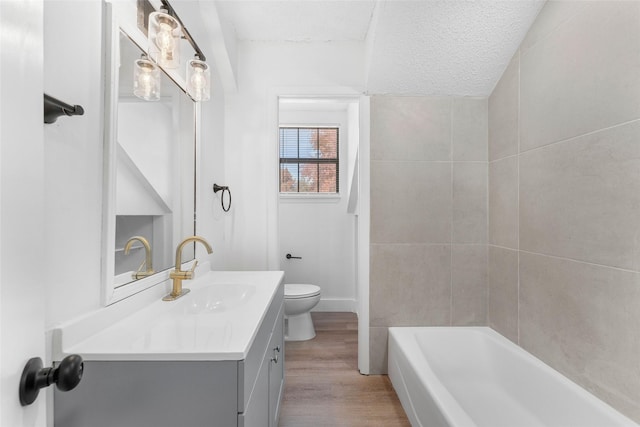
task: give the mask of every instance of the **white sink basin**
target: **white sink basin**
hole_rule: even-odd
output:
[[[58,360],[69,354],[81,354],[85,360],[241,360],[245,358],[266,312],[277,292],[282,293],[283,272],[208,272],[197,279],[183,282],[190,292],[177,300],[169,302],[162,301],[162,293],[155,292],[156,297],[144,303],[129,299],[101,309],[91,315],[74,320],[53,330],[53,359]]]
[[[183,298],[189,303],[182,309],[185,314],[221,313],[225,311],[234,309],[241,305],[245,304],[255,295],[256,291],[255,285],[243,283],[228,283],[224,284],[217,284],[210,286],[193,290]]]

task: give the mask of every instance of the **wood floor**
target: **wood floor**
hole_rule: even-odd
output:
[[[279,427],[332,426],[349,427],[382,426],[387,427],[410,426],[403,409],[387,376],[378,375],[364,376],[359,373],[357,367],[357,319],[354,313],[312,313],[317,336],[312,340],[300,342],[287,342],[285,346],[285,388]]]

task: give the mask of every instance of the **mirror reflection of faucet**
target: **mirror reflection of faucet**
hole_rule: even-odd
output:
[[[164,297],[163,296],[163,301],[173,301],[187,294],[191,290],[182,288],[182,280],[189,280],[193,278],[193,273],[197,265],[197,259],[194,263],[190,271],[182,271],[181,268],[182,250],[189,242],[199,242],[204,246],[210,255],[213,251],[209,243],[204,238],[197,236],[192,236],[183,240],[178,246],[176,252],[176,260],[175,269],[171,272],[169,277],[173,280],[172,292]]]
[[[128,255],[133,245],[134,241],[139,241],[144,246],[145,252],[145,259],[140,266],[137,271],[132,274],[132,278],[136,280],[150,276],[155,273],[153,269],[152,260],[152,254],[150,245],[146,238],[139,236],[132,236],[126,243],[124,250],[124,254]],[[146,268],[143,272],[143,269],[146,265]]]

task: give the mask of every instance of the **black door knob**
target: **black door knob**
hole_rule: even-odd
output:
[[[65,392],[74,389],[81,381],[83,373],[83,359],[78,355],[69,355],[62,360],[59,365],[54,371],[54,382],[59,390]]]
[[[56,384],[57,388],[62,391],[68,391],[73,389],[80,383],[83,373],[83,359],[78,355],[69,355],[63,359],[57,367],[53,368],[43,368],[43,363],[41,359],[37,357],[29,360],[24,368],[20,382],[19,389],[19,395],[21,406],[27,406],[34,402],[38,395],[41,388],[47,387],[52,384]]]

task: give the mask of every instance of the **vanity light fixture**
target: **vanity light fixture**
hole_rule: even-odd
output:
[[[187,65],[187,92],[194,101],[206,101],[210,99],[210,70],[207,63],[199,59],[191,59]]]
[[[133,92],[142,99],[151,100],[159,100],[160,94],[160,86],[159,68],[168,69],[178,68],[180,61],[180,54],[179,50],[181,39],[185,39],[193,48],[195,52],[195,58],[187,62],[186,77],[186,92],[195,102],[206,101],[210,99],[210,68],[203,53],[173,8],[167,0],[160,0],[161,4],[159,11],[149,12],[145,1],[138,0],[139,22],[148,22],[148,28],[139,27],[143,30],[147,31],[149,59],[141,60],[137,60],[135,68],[136,72],[134,82],[138,82],[138,69],[145,84],[141,81],[137,83],[140,88],[138,92]],[[142,70],[151,73],[151,66],[156,65],[158,73],[157,90],[151,88],[151,74],[142,74]],[[148,21],[142,18],[148,13]],[[152,6],[148,6],[152,10]]]
[[[142,99],[149,101],[160,101],[160,87],[161,81],[160,70],[158,66],[143,55],[143,57],[135,61],[134,67],[133,86],[134,95]]]
[[[178,68],[180,63],[180,42],[182,34],[182,27],[179,21],[168,13],[168,9],[161,9],[161,11],[152,12],[149,16],[148,41],[149,55],[156,63],[164,68],[171,69]]]

